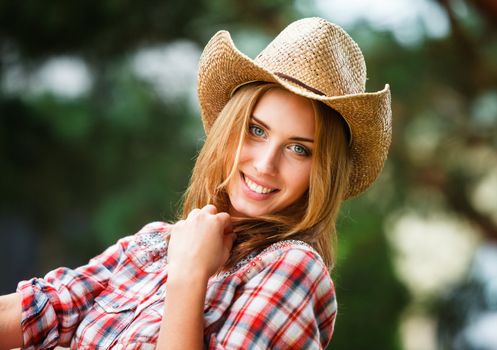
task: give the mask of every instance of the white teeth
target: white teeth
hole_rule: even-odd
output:
[[[273,189],[262,187],[262,186],[255,183],[246,177],[244,176],[245,181],[248,187],[253,191],[257,193],[264,194],[274,191]]]

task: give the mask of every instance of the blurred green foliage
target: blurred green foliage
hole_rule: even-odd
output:
[[[2,283],[0,292],[11,292],[19,279],[41,274],[59,265],[78,266],[125,234],[132,234],[150,220],[174,220],[197,151],[202,141],[201,121],[188,96],[163,98],[150,82],[133,74],[132,57],[140,49],[170,43],[178,39],[189,40],[201,48],[217,29],[229,29],[233,36],[258,41],[245,33],[257,33],[262,38],[271,37],[300,15],[293,3],[280,0],[231,1],[227,0],[170,1],[120,1],[53,2],[22,1],[0,1],[0,76],[2,83],[0,94],[0,215]],[[419,45],[403,46],[388,32],[375,30],[365,23],[357,24],[350,32],[364,49],[369,71],[368,92],[382,89],[385,82],[390,83],[393,91],[394,139],[385,171],[375,186],[363,196],[345,203],[339,225],[339,252],[337,268],[332,272],[338,294],[339,310],[334,338],[330,349],[400,349],[399,321],[410,296],[395,276],[391,252],[385,238],[385,219],[392,213],[407,209],[425,212],[439,209],[456,212],[474,224],[486,238],[497,239],[497,228],[487,213],[477,209],[471,199],[471,191],[491,170],[497,147],[497,39],[495,19],[490,12],[483,18],[481,7],[473,7],[464,15],[454,14],[449,2],[440,1],[451,20],[451,33],[444,39],[426,39]],[[31,82],[19,78],[20,88],[9,89],[5,83],[20,66],[28,76],[48,59],[61,56],[81,57],[89,66],[93,79],[91,89],[85,94],[70,98],[48,92],[34,93],[28,89]]]

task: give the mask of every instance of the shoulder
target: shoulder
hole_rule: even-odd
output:
[[[308,244],[302,241],[294,240],[286,240],[272,244],[257,255],[255,259],[261,262],[263,268],[286,270],[291,273],[295,273],[300,271],[317,275],[325,275],[329,276],[329,272],[318,252]]]
[[[163,233],[167,232],[170,228],[171,224],[166,222],[160,221],[154,221],[144,225],[137,233],[138,234],[143,233],[158,232]]]
[[[329,272],[322,258],[316,250],[308,244],[304,242],[296,240],[286,240],[273,244],[260,253],[259,256],[266,266],[271,269],[287,271],[292,278],[301,277],[302,281],[306,281],[312,283],[318,280],[325,280],[332,283]]]
[[[135,233],[119,239],[115,245],[108,249],[117,249],[119,250],[139,267],[150,272],[150,271],[160,269],[165,263],[165,259],[162,259],[167,255],[168,239],[169,232],[171,225],[170,223],[159,221],[155,221],[146,224]]]
[[[276,296],[280,300],[285,300],[286,307],[293,305],[294,310],[300,310],[309,317],[318,321],[322,330],[327,329],[322,335],[324,336],[333,329],[337,303],[334,284],[329,271],[318,252],[308,244],[298,240],[286,240],[274,244],[263,250],[255,259],[261,264],[259,272],[252,275],[252,279],[246,285],[254,284],[259,289]]]
[[[126,248],[131,243],[138,241],[139,239],[146,238],[161,236],[166,236],[170,228],[171,224],[166,222],[158,221],[154,221],[144,225],[144,226],[135,231],[130,233],[128,232],[126,236],[119,238],[115,244],[116,245]]]
[[[263,320],[263,329],[260,334],[266,334],[269,339],[279,339],[286,344],[290,344],[296,340],[294,324],[314,331],[312,336],[303,331],[297,333],[306,335],[306,342],[313,336],[316,340],[315,344],[327,344],[333,331],[335,316],[337,309],[334,286],[328,270],[318,252],[308,244],[300,241],[290,240],[273,244],[254,256],[241,268],[226,280],[228,284],[232,281],[236,281],[237,297],[231,304],[230,309],[232,313],[236,314],[235,319],[243,320],[256,328],[251,334],[258,333],[257,325]],[[252,319],[257,320],[252,322],[246,321]],[[228,321],[227,326],[233,327]],[[228,294],[224,288],[224,294]]]
[[[284,284],[291,284],[295,288],[300,289],[311,290],[319,295],[334,295],[334,286],[329,271],[317,251],[308,244],[301,241],[293,240],[285,240],[273,244],[265,249],[255,256],[235,273],[247,284],[271,283]]]
[[[133,243],[142,243],[146,242],[151,243],[164,241],[168,235],[171,225],[170,223],[159,221],[154,221],[144,225],[144,226],[134,233],[119,239],[116,243],[122,246],[127,246]]]
[[[271,264],[277,261],[284,261],[288,263],[300,265],[313,261],[313,264],[317,264],[325,270],[327,271],[323,260],[317,251],[311,246],[303,241],[295,240],[286,240],[274,243],[260,252],[257,256],[265,262]]]

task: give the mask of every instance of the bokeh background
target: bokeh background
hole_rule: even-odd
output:
[[[134,233],[148,221],[173,220],[203,136],[195,92],[197,62],[202,48],[217,29],[229,29],[239,50],[253,57],[290,21],[305,16],[320,16],[343,26],[362,47],[368,66],[368,91],[381,90],[386,82],[391,84],[393,96],[393,142],[387,164],[378,182],[362,196],[344,204],[339,224],[339,253],[337,266],[332,272],[339,298],[339,315],[330,349],[497,349],[497,0],[260,0],[66,1],[0,1],[0,293],[14,292],[18,280],[41,275],[60,265],[77,267],[123,236]]]

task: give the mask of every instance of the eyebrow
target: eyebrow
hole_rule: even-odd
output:
[[[314,143],[314,140],[309,138],[302,137],[296,136],[290,137],[290,140],[297,141],[312,143]],[[256,122],[260,124],[264,127],[269,130],[271,130],[271,128],[265,123],[261,120],[254,116],[251,116],[251,119],[255,120]]]

